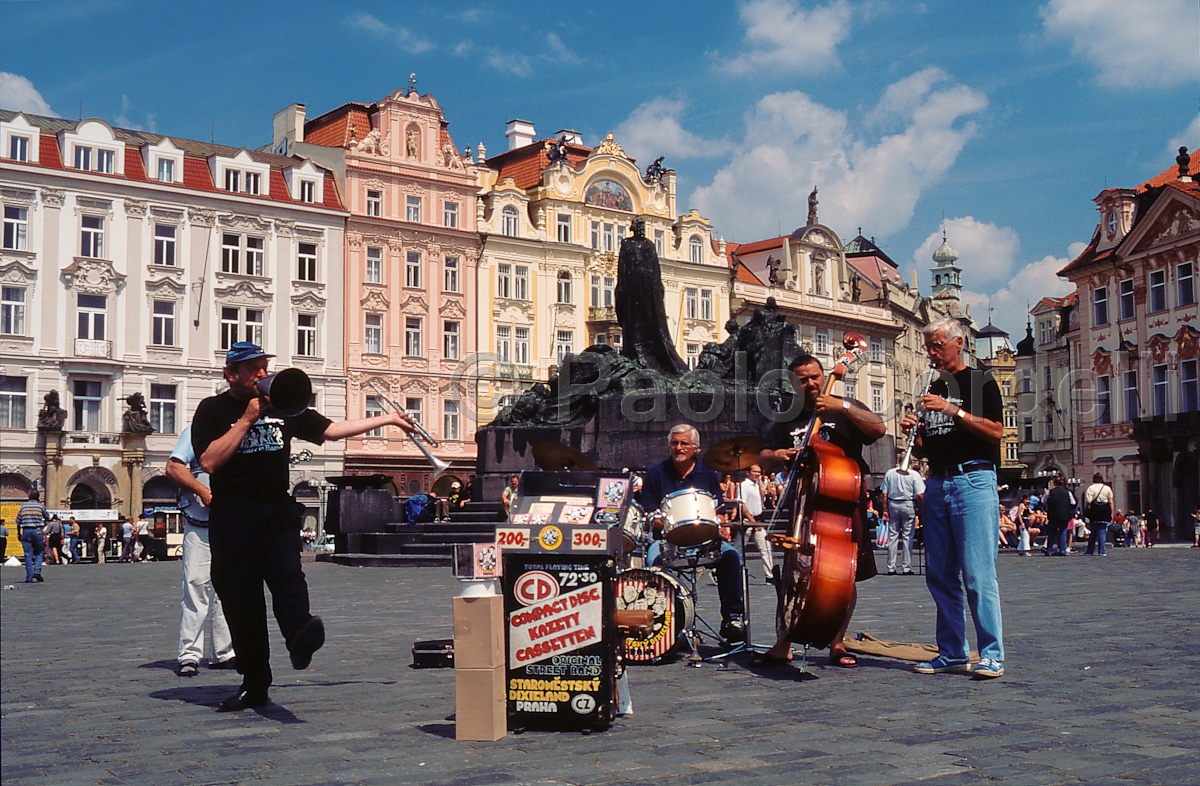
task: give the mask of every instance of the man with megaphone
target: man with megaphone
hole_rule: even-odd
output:
[[[211,475],[212,501],[210,511],[211,578],[225,611],[243,683],[237,692],[219,703],[217,711],[228,712],[266,705],[271,678],[264,581],[272,594],[274,614],[285,639],[293,668],[305,670],[324,641],[324,622],[310,613],[307,583],[300,563],[302,506],[289,496],[289,459],[293,437],[317,444],[350,437],[391,424],[412,433],[413,423],[394,411],[380,416],[334,422],[307,406],[312,391],[306,375],[293,368],[267,379],[270,354],[251,342],[238,342],[229,347],[223,372],[230,389],[200,402],[192,424],[192,446],[202,468]]]

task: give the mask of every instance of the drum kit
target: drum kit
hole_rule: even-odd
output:
[[[720,557],[722,526],[745,532],[744,520],[723,521],[720,514],[727,511],[711,493],[696,489],[684,489],[665,496],[656,510],[646,511],[636,500],[629,501],[620,526],[624,550],[619,560],[616,593],[618,610],[651,610],[654,619],[649,631],[625,637],[625,658],[632,662],[656,663],[687,645],[691,651],[690,661],[699,666],[696,642],[702,639],[701,626],[719,640],[720,636],[696,611],[696,584],[702,570],[716,565]],[[759,437],[741,436],[719,442],[704,454],[704,464],[717,472],[739,472],[756,463],[762,441]],[[538,442],[532,446],[537,467],[546,471],[595,470],[596,464],[585,455],[560,443]],[[660,556],[655,567],[645,567],[656,531],[661,531]],[[728,651],[725,656],[753,645],[746,644]],[[728,510],[741,511],[742,506],[736,503]]]

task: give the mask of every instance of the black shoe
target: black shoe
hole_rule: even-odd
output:
[[[323,622],[319,616],[312,616],[298,631],[288,646],[291,662],[295,670],[304,670],[310,665],[313,654],[324,645],[325,633]]]
[[[34,580],[37,582],[44,582],[44,580],[43,576],[39,573],[34,575]]]
[[[914,572],[911,570],[905,570],[904,572],[903,570],[903,575],[914,575]]]
[[[887,575],[896,575],[896,571],[894,570],[889,570],[888,572],[887,570]]]
[[[190,661],[186,661],[179,664],[176,672],[179,677],[193,677],[198,675],[198,663]]]
[[[746,636],[744,623],[740,615],[735,614],[723,622],[720,628],[720,634],[722,638],[731,643],[739,643],[745,641]]]
[[[219,712],[237,712],[248,708],[261,707],[269,703],[269,699],[266,691],[252,691],[242,688],[236,693],[221,701],[215,709]]]
[[[237,667],[236,656],[223,661],[210,661],[207,668],[214,670],[235,670]]]

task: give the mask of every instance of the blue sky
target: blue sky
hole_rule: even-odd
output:
[[[272,113],[296,100],[307,105],[310,118],[349,101],[372,102],[407,84],[409,74],[444,107],[458,148],[483,142],[491,155],[505,149],[504,122],[517,116],[535,123],[540,137],[572,127],[594,146],[608,131],[643,167],[660,154],[678,173],[680,211],[697,207],[728,241],[746,242],[789,232],[804,222],[810,188],[819,186],[820,220],[848,240],[862,227],[928,293],[931,251],[940,243],[943,217],[979,322],[992,304],[994,322],[1020,338],[1026,301],[1069,290],[1054,274],[1089,238],[1098,218],[1090,200],[1104,187],[1133,187],[1171,165],[1178,145],[1200,146],[1200,25],[1197,4],[1186,0],[1009,0],[999,4],[949,0],[753,0],[749,2],[464,3],[442,2],[182,2],[0,0],[0,106],[74,117],[99,116],[116,125],[205,140],[253,148],[270,142]]]

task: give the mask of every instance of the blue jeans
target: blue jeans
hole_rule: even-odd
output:
[[[1048,555],[1061,554],[1066,554],[1067,546],[1069,522],[1052,520],[1048,521],[1047,550]]]
[[[1098,552],[1101,556],[1106,554],[1107,527],[1111,526],[1111,522],[1097,521],[1090,524],[1091,532],[1086,553],[1088,555],[1092,555],[1098,543]]]
[[[45,544],[44,534],[39,528],[30,527],[21,529],[20,540],[24,550],[24,561],[26,572],[26,581],[32,581],[35,575],[41,574]]]
[[[963,593],[973,617],[980,657],[1003,662],[1002,621],[1000,598],[995,568],[999,536],[998,496],[995,470],[979,470],[951,477],[929,477],[922,512],[926,561],[926,581],[937,609],[936,638],[940,656],[958,662],[967,661],[969,654]]]
[[[722,619],[727,621],[732,614],[744,615],[744,605],[741,556],[735,547],[722,540],[720,544],[720,555],[715,570],[721,609]],[[647,551],[647,564],[654,568],[661,558],[662,541],[653,541]]]

